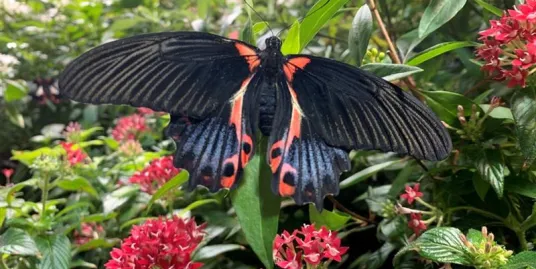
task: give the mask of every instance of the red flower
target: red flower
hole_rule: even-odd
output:
[[[173,165],[173,156],[167,156],[157,159],[153,160],[146,168],[141,171],[136,172],[129,180],[130,183],[139,184],[142,191],[150,194],[154,194],[160,187],[179,173],[180,169],[175,168]]]
[[[480,32],[480,39],[484,44],[477,49],[477,57],[485,61],[482,70],[487,72],[490,77],[499,81],[508,81],[508,87],[526,86],[526,77],[536,71],[536,28],[532,27],[536,20],[536,0],[531,0],[523,4],[515,6],[513,10],[509,10],[498,20],[490,20],[490,28]]]
[[[329,230],[324,226],[319,229],[315,229],[314,225],[304,225],[300,230],[296,230],[291,234],[285,231],[281,235],[277,235],[274,241],[273,250],[273,258],[277,266],[284,268],[301,268],[303,262],[308,265],[318,265],[324,262],[334,260],[340,262],[342,257],[347,251],[348,247],[341,247],[341,240],[337,237],[337,233]]]
[[[104,229],[102,226],[94,223],[81,223],[81,226],[80,231],[76,230],[73,233],[74,240],[75,244],[80,245],[82,245],[94,239],[97,239],[103,235]]]
[[[408,224],[409,227],[413,230],[416,235],[419,235],[421,231],[423,231],[427,229],[427,228],[426,224],[422,221],[422,215],[418,213],[411,213],[410,216],[410,220]]]
[[[184,219],[174,216],[173,218],[167,219],[162,218],[150,220],[141,225],[132,227],[131,235],[124,240],[120,248],[114,248],[111,252],[111,259],[104,265],[108,269],[151,269],[158,268],[165,269],[174,268],[195,269],[199,268],[204,264],[191,261],[191,255],[202,240],[204,236],[204,224],[198,226],[193,219]]]
[[[60,142],[60,145],[63,147],[66,152],[67,159],[70,165],[73,166],[77,164],[82,163],[88,157],[79,147],[72,143],[64,142]]]
[[[419,191],[420,185],[418,182],[417,185],[416,183],[412,189],[410,186],[406,186],[405,191],[405,193],[400,195],[401,198],[407,200],[409,204],[412,204],[415,199],[423,196],[423,193]]]
[[[6,179],[9,180],[13,174],[14,173],[14,169],[8,168],[4,168],[6,169],[2,169],[2,172]]]
[[[143,116],[136,114],[119,118],[115,127],[112,131],[113,138],[117,141],[121,141],[137,139],[140,135],[149,130],[146,124],[145,118]]]

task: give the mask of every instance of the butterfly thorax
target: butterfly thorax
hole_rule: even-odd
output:
[[[270,78],[275,81],[276,78],[280,73],[282,69],[281,67],[283,63],[284,58],[281,52],[281,40],[277,37],[273,36],[266,39],[265,44],[266,42],[266,48],[260,53],[261,61],[261,66],[266,75]]]

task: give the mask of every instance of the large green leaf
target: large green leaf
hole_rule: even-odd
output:
[[[411,66],[416,66],[422,63],[441,55],[450,51],[465,47],[475,46],[479,45],[478,43],[469,41],[455,41],[451,42],[447,42],[438,44],[419,53],[414,56],[405,63]]]
[[[339,185],[341,190],[342,189],[349,187],[358,183],[374,175],[380,171],[390,166],[403,160],[404,159],[399,159],[401,160],[386,161],[388,162],[381,163],[368,167],[341,181]]]
[[[459,124],[457,113],[457,108],[460,104],[465,110],[465,115],[469,116],[471,112],[471,108],[474,103],[473,101],[460,94],[452,92],[444,91],[420,91],[425,97],[427,104],[439,117],[443,121],[444,121],[450,125],[458,126]],[[481,111],[479,107],[477,108]]]
[[[417,67],[401,64],[376,63],[375,63],[367,64],[362,66],[361,68],[378,76],[379,76],[388,81],[391,81],[403,78],[419,72],[424,71],[422,69]]]
[[[300,44],[301,49],[305,48],[305,47],[314,37],[327,22],[335,15],[337,11],[345,5],[349,0],[320,0],[309,10],[301,24],[300,29]]]
[[[509,178],[509,180],[505,182],[505,189],[510,192],[516,193],[521,195],[535,199],[536,199],[536,184],[528,179],[524,177],[511,177],[513,178]]]
[[[98,198],[98,193],[88,180],[82,177],[79,176],[71,179],[67,179],[57,180],[57,181],[53,183],[60,188],[65,190],[72,191],[82,191],[87,193],[96,198]]]
[[[503,158],[501,152],[496,150],[488,149],[483,149],[475,152],[471,153],[474,164],[479,174],[482,179],[490,184],[499,197],[502,197],[504,190],[504,176],[505,166]]]
[[[310,222],[315,224],[317,228],[323,226],[325,226],[331,230],[338,230],[342,228],[351,218],[350,216],[344,213],[334,212],[336,211],[323,210],[320,213],[313,204],[309,204],[309,210]]]
[[[488,3],[483,0],[473,0],[476,2],[482,7],[486,10],[502,18],[503,12],[501,9],[494,6]]]
[[[395,264],[403,254],[409,251],[415,251],[422,257],[436,262],[447,263],[451,263],[463,265],[470,265],[472,260],[468,249],[461,240],[460,237],[462,234],[457,228],[449,227],[438,227],[427,231],[420,236],[419,238],[402,249],[397,254],[395,258]]]
[[[526,161],[529,166],[536,158],[536,89],[532,87],[518,90],[512,97],[512,113],[514,117],[516,126],[516,133],[521,151],[524,156]]]
[[[35,256],[39,254],[39,251],[36,244],[27,232],[21,229],[15,228],[8,228],[0,237],[0,253],[16,255],[30,255]]]
[[[300,42],[300,25],[299,21],[296,20],[293,24],[289,30],[285,40],[281,48],[281,52],[286,55],[287,54],[296,54],[300,52],[301,51]]]
[[[431,1],[425,10],[419,24],[419,37],[424,37],[428,35],[446,23],[454,17],[463,7],[468,0],[431,0]]]
[[[39,265],[39,269],[66,269],[70,268],[71,253],[70,252],[71,245],[68,237],[62,234],[56,235],[50,235],[38,237],[36,240],[37,246],[41,253],[42,257]]]
[[[509,259],[507,264],[499,268],[504,269],[536,269],[536,252],[534,251],[525,251],[517,254]]]
[[[22,99],[24,97],[27,95],[27,88],[19,82],[18,81],[10,80],[6,80],[7,87],[6,88],[4,92],[4,99],[6,102],[10,102]]]
[[[263,263],[268,268],[274,268],[272,257],[272,245],[277,231],[281,198],[275,195],[271,191],[271,186],[272,174],[270,169],[267,164],[266,156],[267,144],[266,138],[262,138],[257,145],[257,149],[255,155],[249,162],[244,171],[240,186],[231,192],[231,199],[239,221],[246,238],[251,247]]]
[[[358,11],[353,19],[352,26],[349,33],[348,40],[348,44],[351,54],[351,58],[355,60],[357,66],[361,66],[363,58],[367,50],[370,38],[371,38],[373,25],[372,16],[368,5],[363,5]]]

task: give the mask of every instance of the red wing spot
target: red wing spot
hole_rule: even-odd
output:
[[[224,169],[222,179],[221,177],[220,183],[222,187],[226,188],[230,188],[234,183],[236,179],[236,173],[238,165],[238,154],[236,154],[231,157],[225,160],[223,164]],[[231,170],[229,167],[232,167],[232,172]]]
[[[297,172],[295,168],[294,168],[289,164],[285,163],[285,165],[284,163],[280,172],[279,187],[279,194],[282,196],[292,196],[295,192],[296,187],[290,184],[286,183],[284,179],[287,177],[287,182],[289,177],[293,177],[293,181],[297,176]]]
[[[250,72],[254,70],[260,63],[260,60],[255,50],[241,43],[237,42],[235,45],[240,55],[244,57],[248,63]]]
[[[295,73],[297,68],[302,69],[308,64],[312,61],[308,58],[304,57],[297,57],[286,61],[288,62],[284,64],[284,72],[289,82],[292,82],[294,77],[294,73]]]
[[[241,163],[242,167],[246,167],[245,166],[249,160],[252,150],[252,140],[250,136],[246,134],[245,133],[242,137],[242,142],[241,159]]]

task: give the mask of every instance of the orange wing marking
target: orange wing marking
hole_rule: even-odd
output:
[[[295,192],[295,186],[288,184],[283,180],[285,176],[287,173],[291,173],[293,177],[296,177],[297,172],[295,168],[294,168],[290,165],[285,163],[282,167],[279,178],[279,192],[281,196],[290,196],[294,194]]]
[[[255,68],[259,66],[260,62],[260,59],[257,54],[256,51],[249,47],[241,43],[237,42],[236,41],[235,45],[240,55],[244,57],[248,63],[250,72],[252,72]]]
[[[287,79],[290,82],[292,82],[294,78],[294,72],[295,74],[297,68],[302,69],[308,64],[312,61],[308,58],[304,57],[297,57],[292,59],[291,59],[286,63],[285,63],[283,68]]]

